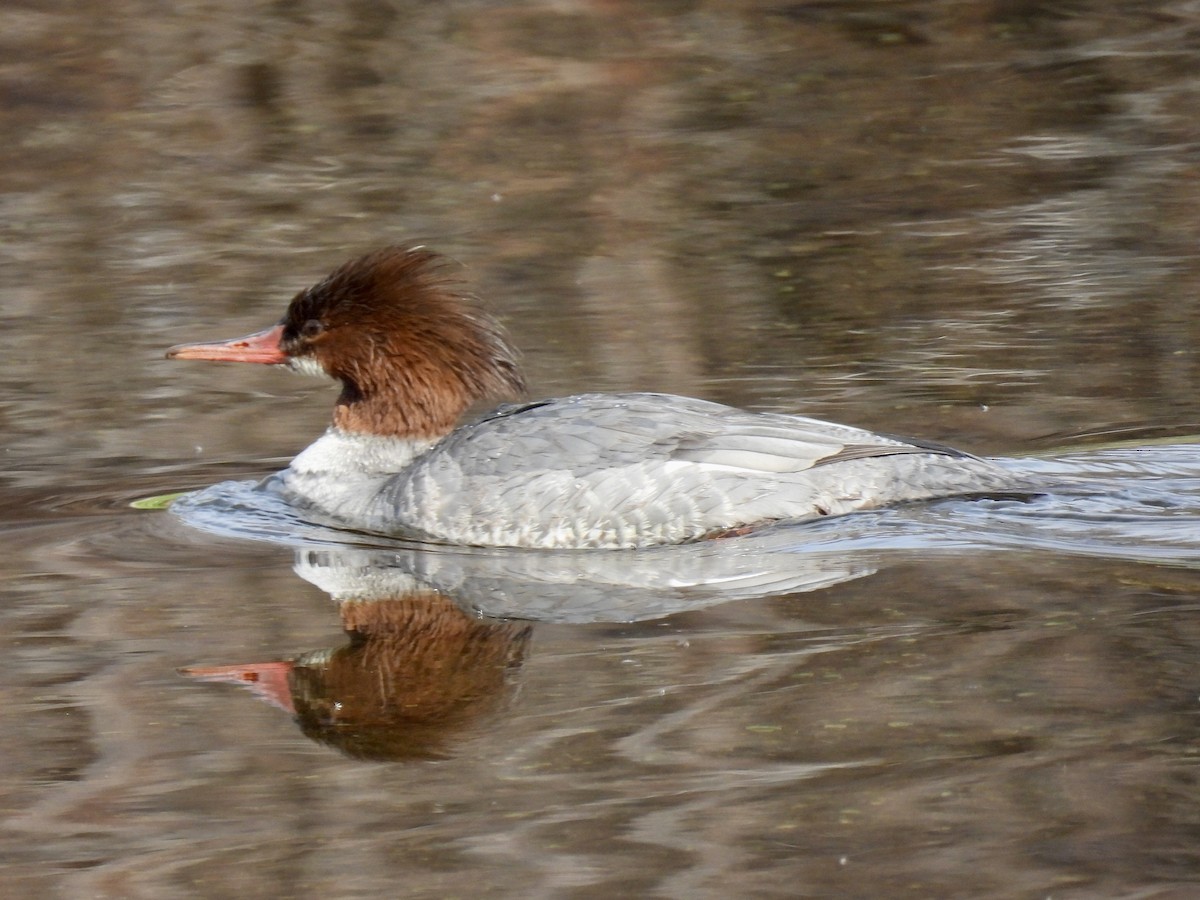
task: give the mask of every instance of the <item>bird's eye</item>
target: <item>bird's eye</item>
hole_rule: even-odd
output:
[[[300,334],[303,338],[310,339],[314,338],[321,334],[324,330],[324,326],[322,322],[316,319],[310,319],[305,322],[300,330]]]

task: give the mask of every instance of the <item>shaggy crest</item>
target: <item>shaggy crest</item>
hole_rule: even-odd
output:
[[[316,367],[344,384],[334,415],[334,423],[343,430],[431,438],[447,433],[467,408],[479,400],[519,397],[525,390],[515,351],[500,324],[472,298],[459,291],[460,281],[446,274],[443,258],[421,247],[386,247],[346,263],[319,283],[299,293],[290,304],[283,321],[282,347],[291,358],[293,367],[302,371]]]

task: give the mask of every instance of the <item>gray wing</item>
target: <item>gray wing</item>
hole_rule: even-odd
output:
[[[850,427],[796,416],[751,413],[700,400],[652,394],[591,394],[502,409],[453,433],[402,476],[389,483],[382,498],[405,522],[455,542],[529,546],[634,546],[690,540],[716,530],[780,519],[801,519],[931,495],[923,477],[932,464],[959,479],[963,465],[992,465],[945,448],[926,447]],[[935,495],[964,492],[953,484]],[[984,490],[973,481],[964,490]]]
[[[567,463],[577,477],[593,470],[640,464],[652,460],[675,460],[756,472],[799,472],[834,461],[915,452],[965,456],[957,451],[874,434],[870,431],[797,416],[755,413],[692,398],[643,394],[587,394],[502,409],[455,432],[440,448],[467,461],[463,472],[491,476],[506,468],[516,471],[543,470]]]

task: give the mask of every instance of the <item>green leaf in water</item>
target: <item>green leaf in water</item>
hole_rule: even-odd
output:
[[[150,497],[138,499],[131,502],[129,506],[136,509],[145,510],[153,510],[166,509],[178,498],[185,495],[186,491],[158,495]]]

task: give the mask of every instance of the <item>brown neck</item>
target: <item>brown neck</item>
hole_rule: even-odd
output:
[[[351,384],[345,384],[334,409],[333,425],[343,431],[406,439],[435,440],[451,432],[471,401],[456,384],[429,382],[418,385],[407,379],[402,389],[363,391]]]

